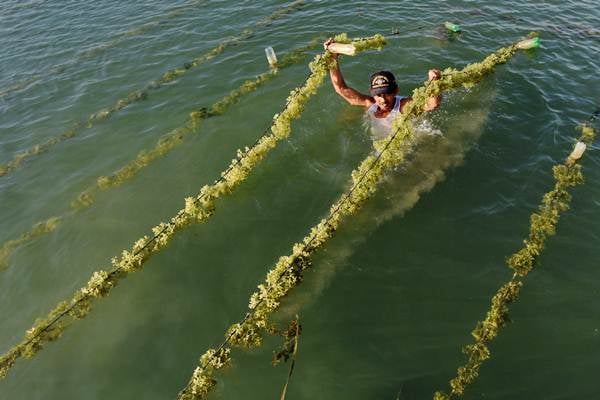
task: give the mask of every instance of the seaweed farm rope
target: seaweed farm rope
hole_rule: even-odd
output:
[[[291,122],[299,117],[309,99],[323,82],[328,70],[331,59],[330,54],[319,55],[309,64],[311,71],[303,86],[292,91],[282,112],[275,115],[269,133],[262,136],[253,147],[238,152],[238,157],[232,160],[231,164],[214,184],[204,186],[196,197],[185,198],[185,207],[166,223],[162,222],[152,229],[153,237],[145,236],[136,241],[129,250],[124,250],[120,256],[112,259],[112,268],[110,272],[102,270],[94,272],[87,285],[77,291],[70,300],[59,303],[46,317],[38,319],[19,344],[13,347],[0,358],[0,378],[4,377],[19,357],[32,357],[49,342],[57,339],[71,323],[86,316],[90,311],[94,300],[106,296],[119,281],[131,273],[140,270],[145,262],[154,254],[165,247],[176,232],[193,223],[205,222],[215,210],[215,200],[230,193],[247,178],[254,167],[283,139],[287,138],[291,132]],[[382,46],[384,42],[382,36],[377,36],[368,41],[360,43],[361,50]]]
[[[127,107],[132,104],[147,98],[150,91],[159,89],[165,84],[179,78],[192,69],[212,59],[223,52],[226,48],[234,44],[247,39],[253,36],[256,28],[267,26],[273,21],[297,9],[303,4],[304,0],[296,0],[283,8],[279,9],[270,15],[260,20],[254,24],[254,29],[249,28],[245,29],[239,34],[223,41],[216,47],[177,68],[170,69],[159,78],[147,84],[143,89],[133,91],[118,100],[111,106],[91,114],[85,119],[74,124],[71,128],[59,135],[42,142],[14,155],[13,159],[6,164],[0,164],[0,177],[5,175],[15,170],[27,159],[45,152],[54,146],[76,136],[84,129],[92,128],[95,124],[106,120],[113,114]]]
[[[90,59],[99,55],[105,51],[118,45],[122,42],[133,37],[147,32],[161,25],[162,21],[158,20],[149,22],[135,28],[116,34],[114,38],[104,43],[98,44],[87,50],[81,51],[71,60],[51,67],[45,72],[34,73],[31,77],[25,78],[14,84],[6,88],[0,90],[0,98],[17,91],[21,90],[34,83],[53,75],[62,73],[68,68],[77,64],[82,61]],[[206,0],[196,0],[190,3],[175,7],[163,17],[166,19],[171,19],[176,17],[192,8],[206,2]]]
[[[187,400],[199,398],[205,398],[216,384],[216,382],[212,377],[214,371],[221,368],[229,363],[230,359],[230,349],[225,347],[230,341],[234,339],[234,335],[239,335],[238,327],[240,328],[253,316],[254,312],[265,300],[267,296],[263,296],[254,303],[241,321],[229,329],[225,339],[217,349],[209,349],[200,359],[200,365],[195,370],[187,386],[178,395],[178,400]],[[328,224],[339,211],[341,206],[352,194],[356,190],[367,174],[365,173],[359,180],[342,199],[339,204],[323,224],[323,220],[318,226],[323,225],[333,230],[336,229]],[[290,260],[284,260],[287,264],[275,281],[275,285],[280,282],[284,275],[292,265],[292,264],[301,257],[296,255]],[[255,337],[252,342],[245,339],[243,344],[250,348],[250,345],[260,345],[261,337]],[[309,237],[310,238],[304,240],[307,249],[316,238],[316,234]],[[373,168],[381,156],[379,153],[368,172]],[[268,325],[266,321],[259,326],[266,329]],[[298,244],[293,247],[295,252]],[[270,288],[265,288],[265,293]],[[258,334],[259,331],[255,331],[254,334]],[[277,267],[270,271],[274,272]],[[285,259],[287,257],[283,257],[279,260]]]
[[[254,91],[261,85],[278,76],[278,71],[294,64],[305,58],[306,52],[320,44],[320,38],[315,38],[306,46],[299,47],[284,55],[277,65],[277,69],[273,69],[254,78],[246,81],[238,88],[234,90],[208,108],[201,108],[190,113],[190,118],[183,126],[179,127],[164,135],[152,149],[140,151],[136,157],[120,168],[112,175],[99,177],[71,201],[71,210],[66,212],[59,216],[54,216],[36,223],[26,232],[22,233],[19,237],[4,242],[0,248],[0,271],[8,267],[11,255],[17,248],[30,241],[38,238],[55,230],[65,218],[72,215],[93,204],[95,200],[95,194],[99,191],[105,191],[122,184],[135,176],[153,161],[167,154],[174,148],[183,143],[186,136],[197,131],[200,121],[206,118],[223,114],[232,105],[239,101],[241,97]]]
[[[574,151],[567,159],[564,164],[554,165],[553,170],[555,181],[554,188],[543,196],[538,212],[531,214],[530,221],[529,236],[524,242],[525,246],[507,259],[507,266],[514,271],[512,278],[497,290],[492,298],[490,307],[484,320],[477,322],[475,329],[471,333],[475,341],[463,347],[462,351],[468,358],[467,362],[458,368],[456,377],[450,380],[450,393],[438,391],[433,394],[433,400],[449,400],[455,397],[462,396],[467,386],[473,383],[479,375],[479,370],[482,363],[490,357],[489,343],[498,335],[500,329],[509,322],[509,305],[517,300],[525,278],[534,267],[535,262],[545,247],[545,240],[556,233],[556,227],[561,213],[569,209],[571,196],[566,189],[583,183],[583,177],[580,166],[577,162],[582,153],[573,158]],[[581,148],[586,149],[581,144],[590,145],[594,139],[596,134],[591,126],[585,125],[582,128],[583,133],[577,145]]]
[[[294,244],[290,255],[280,257],[274,267],[268,272],[264,283],[259,285],[257,291],[251,295],[248,310],[242,320],[230,326],[225,335],[224,341],[215,349],[209,349],[200,357],[199,362],[186,386],[178,395],[178,400],[205,399],[216,384],[214,373],[225,366],[231,361],[229,345],[249,348],[262,345],[262,333],[274,330],[268,318],[278,308],[282,298],[292,289],[301,282],[303,272],[311,266],[311,255],[327,242],[340,225],[344,217],[354,214],[376,191],[379,182],[387,170],[402,163],[406,153],[408,141],[415,140],[411,124],[411,119],[423,114],[428,98],[439,95],[444,91],[463,86],[471,87],[485,76],[493,71],[496,65],[507,62],[516,52],[515,44],[497,51],[478,63],[471,64],[462,69],[460,74],[449,74],[436,81],[430,82],[414,90],[412,102],[408,103],[403,113],[398,115],[394,121],[391,136],[375,143],[378,154],[368,156],[352,173],[352,185],[331,207],[328,217],[321,220],[302,241]],[[448,67],[446,73],[457,71]]]

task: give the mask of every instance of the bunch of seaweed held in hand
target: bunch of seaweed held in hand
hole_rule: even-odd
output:
[[[153,148],[141,150],[136,157],[128,162],[111,175],[98,177],[94,182],[83,190],[71,201],[70,210],[61,215],[56,215],[34,224],[31,228],[14,239],[9,240],[0,245],[0,271],[8,267],[11,255],[17,248],[30,241],[52,232],[63,222],[65,217],[73,215],[90,206],[94,203],[97,192],[105,191],[118,186],[133,178],[153,161],[168,154],[171,150],[182,144],[188,135],[195,133],[203,120],[224,114],[230,107],[240,101],[242,97],[254,91],[267,82],[277,77],[280,70],[295,64],[306,57],[306,52],[322,44],[322,38],[314,38],[308,45],[298,47],[283,55],[276,68],[245,81],[239,88],[235,89],[209,107],[204,107],[190,113],[189,118],[185,124],[172,130],[161,137]]]
[[[225,339],[219,347],[207,350],[201,357],[187,385],[179,394],[178,400],[205,399],[216,384],[214,373],[228,364],[231,359],[231,349],[228,345],[249,348],[261,346],[264,333],[272,333],[275,329],[269,318],[278,308],[282,299],[287,293],[301,282],[304,272],[312,266],[311,257],[331,237],[341,224],[345,217],[355,214],[360,208],[376,191],[379,183],[387,171],[403,162],[408,144],[414,140],[411,120],[423,113],[429,97],[436,96],[447,90],[474,85],[486,75],[494,71],[496,65],[507,62],[517,50],[517,44],[500,49],[480,62],[469,65],[462,70],[446,69],[441,80],[427,83],[413,92],[413,101],[409,103],[405,111],[394,120],[392,136],[375,143],[377,154],[370,155],[353,171],[350,187],[331,207],[329,215],[318,223],[302,241],[293,245],[291,254],[281,257],[273,268],[268,272],[264,283],[259,285],[257,291],[250,296],[249,309],[241,321],[230,326],[225,334]]]
[[[38,319],[19,344],[12,348],[0,358],[0,378],[4,377],[19,357],[32,357],[49,342],[55,340],[76,320],[84,318],[90,311],[95,300],[108,295],[112,288],[126,276],[141,269],[147,260],[161,249],[165,248],[176,232],[192,224],[206,221],[214,213],[217,199],[229,194],[247,178],[257,164],[282,140],[290,136],[292,120],[299,118],[307,102],[322,84],[328,72],[332,57],[327,53],[317,55],[309,65],[311,72],[303,85],[292,91],[283,110],[274,116],[271,127],[256,142],[252,147],[239,150],[237,156],[214,184],[203,186],[197,196],[185,198],[185,207],[167,222],[162,222],[152,229],[153,235],[141,238],[135,242],[131,248],[122,252],[121,256],[112,259],[112,269],[95,271],[86,286],[77,291],[70,300],[61,302],[43,318]],[[384,37],[378,36],[359,41],[358,49],[362,51],[372,48],[379,48],[385,44]],[[220,352],[210,355],[211,365],[218,365],[217,358],[225,356],[226,352]],[[350,42],[345,35],[339,35],[336,40]]]
[[[305,0],[295,0],[287,6],[279,9],[270,15],[255,23],[255,28],[247,28],[237,35],[224,40],[214,48],[179,67],[168,70],[161,77],[150,82],[142,89],[135,90],[118,100],[111,106],[91,114],[84,120],[77,122],[69,129],[61,134],[56,136],[16,154],[11,161],[4,165],[0,164],[0,176],[4,176],[17,168],[27,159],[45,152],[52,147],[66,140],[77,136],[82,130],[91,128],[97,123],[106,120],[113,114],[127,107],[132,104],[147,98],[151,90],[156,90],[182,76],[192,69],[199,66],[220,54],[227,48],[251,37],[255,34],[255,29],[270,25],[274,21],[301,7]]]
[[[578,157],[569,156],[564,164],[554,165],[553,172],[555,183],[554,188],[544,195],[541,203],[537,212],[531,215],[529,236],[524,242],[524,247],[512,255],[507,260],[508,267],[514,271],[512,278],[499,289],[492,298],[490,307],[484,320],[477,322],[475,329],[471,333],[475,341],[462,349],[468,359],[465,365],[458,368],[456,377],[450,380],[451,391],[447,393],[438,390],[433,396],[433,400],[448,400],[453,397],[462,396],[467,386],[474,382],[478,376],[481,364],[490,357],[489,343],[498,335],[500,329],[509,322],[509,305],[517,300],[525,278],[533,268],[536,260],[544,249],[546,239],[556,233],[556,227],[561,213],[569,209],[571,197],[567,190],[584,182],[581,167],[577,162]],[[594,140],[596,134],[591,126],[583,125],[582,130],[582,135],[578,142],[588,145]]]

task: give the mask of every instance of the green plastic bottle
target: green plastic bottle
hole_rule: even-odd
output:
[[[540,41],[539,37],[534,37],[534,38],[523,40],[517,43],[516,46],[519,49],[525,50],[539,47],[540,45]]]
[[[461,29],[459,25],[446,21],[444,24],[444,25],[449,31],[457,33],[461,32]]]

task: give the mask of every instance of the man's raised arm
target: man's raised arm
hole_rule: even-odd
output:
[[[374,102],[372,98],[363,94],[352,88],[346,85],[344,78],[339,67],[338,54],[332,52],[332,55],[335,61],[330,70],[330,76],[332,84],[336,92],[349,103],[352,105],[367,107],[371,106]],[[334,43],[331,38],[324,43],[324,47],[327,51],[329,44]]]

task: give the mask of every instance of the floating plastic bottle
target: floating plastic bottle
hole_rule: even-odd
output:
[[[539,37],[534,37],[534,38],[523,40],[517,43],[516,46],[519,49],[525,50],[533,48],[536,48],[540,46],[540,41]]]
[[[335,42],[328,45],[327,48],[330,52],[339,54],[343,54],[351,56],[353,56],[356,54],[356,50],[354,46],[355,45],[349,44],[335,43]]]
[[[445,28],[452,32],[459,33],[461,32],[461,29],[459,25],[446,21],[444,24]]]
[[[270,46],[265,48],[265,51],[268,62],[271,67],[275,67],[277,63],[277,58],[273,48]]]
[[[577,142],[572,153],[567,158],[573,162],[579,159],[580,159],[587,147],[585,143],[581,142]]]

